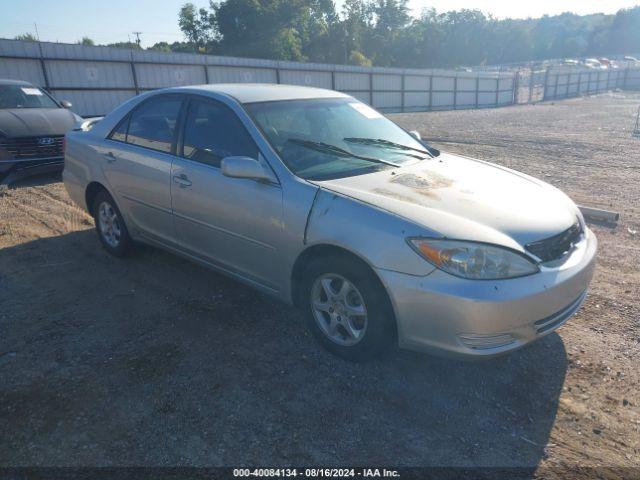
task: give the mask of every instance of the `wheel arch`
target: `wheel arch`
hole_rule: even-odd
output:
[[[91,181],[87,186],[85,190],[85,202],[87,210],[91,216],[94,216],[93,207],[94,200],[99,192],[102,191],[109,193],[108,189],[101,183],[96,181]]]
[[[389,309],[393,315],[394,333],[397,339],[398,331],[398,327],[395,306],[389,293],[384,283],[373,267],[366,259],[350,250],[334,244],[322,243],[309,246],[299,254],[294,264],[291,275],[291,298],[294,305],[299,308],[303,306],[302,289],[302,281],[305,270],[311,261],[321,258],[336,257],[343,258],[347,261],[351,261],[359,265],[371,274],[374,279],[385,294]]]
[[[323,243],[309,246],[299,254],[292,269],[291,278],[292,293],[291,297],[294,305],[299,307],[301,304],[301,292],[300,285],[306,268],[310,262],[318,258],[337,257],[341,257],[348,261],[352,261],[367,270],[372,276],[386,292],[386,288],[370,263],[361,256],[346,248],[333,244]]]

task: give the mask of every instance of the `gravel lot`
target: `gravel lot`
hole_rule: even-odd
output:
[[[556,333],[512,355],[474,364],[396,351],[378,362],[349,364],[321,350],[299,321],[299,313],[227,278],[150,247],[125,260],[113,259],[100,248],[89,217],[71,203],[57,178],[38,178],[0,193],[0,466],[226,465],[281,466],[288,465],[521,466],[546,477],[560,475],[568,468],[603,466],[602,476],[615,476],[613,469],[626,475],[640,472],[640,305],[640,140],[630,136],[640,95],[616,93],[589,98],[492,110],[405,114],[391,116],[441,149],[489,160],[538,176],[568,192],[578,203],[618,210],[623,218],[616,228],[592,225],[600,243],[598,267],[590,295],[579,313]],[[585,468],[572,473],[589,479],[594,472]]]

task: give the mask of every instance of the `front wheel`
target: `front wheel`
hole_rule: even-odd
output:
[[[395,322],[392,309],[386,292],[374,274],[365,266],[354,260],[346,258],[325,258],[313,260],[306,270],[303,283],[303,293],[309,328],[322,345],[330,351],[348,360],[359,361],[369,359],[378,355],[388,348],[395,338]]]

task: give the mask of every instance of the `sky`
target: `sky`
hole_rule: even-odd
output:
[[[184,39],[177,24],[177,13],[185,0],[0,0],[0,38],[11,38],[26,32],[35,33],[35,22],[40,40],[74,43],[86,35],[99,44],[127,41],[135,38],[132,32],[141,31],[142,46],[149,46],[160,41],[174,42]],[[539,17],[545,14],[553,15],[568,11],[580,14],[597,13],[613,13],[622,8],[627,8],[640,4],[640,0],[610,0],[606,1],[564,0],[408,0],[413,14],[418,15],[423,8],[432,7],[439,11],[455,10],[464,8],[481,10],[498,18],[516,18]],[[197,7],[205,7],[209,4],[208,0],[191,0]],[[340,8],[344,0],[336,0],[336,7]]]

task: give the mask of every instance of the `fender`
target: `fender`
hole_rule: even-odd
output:
[[[346,196],[320,189],[317,194],[308,219],[305,235],[305,242],[307,246],[323,244],[338,246],[350,251],[360,257],[376,269],[390,270],[418,276],[425,276],[432,272],[435,268],[416,254],[408,245],[404,239],[414,236],[433,236],[435,233],[388,212]]]

